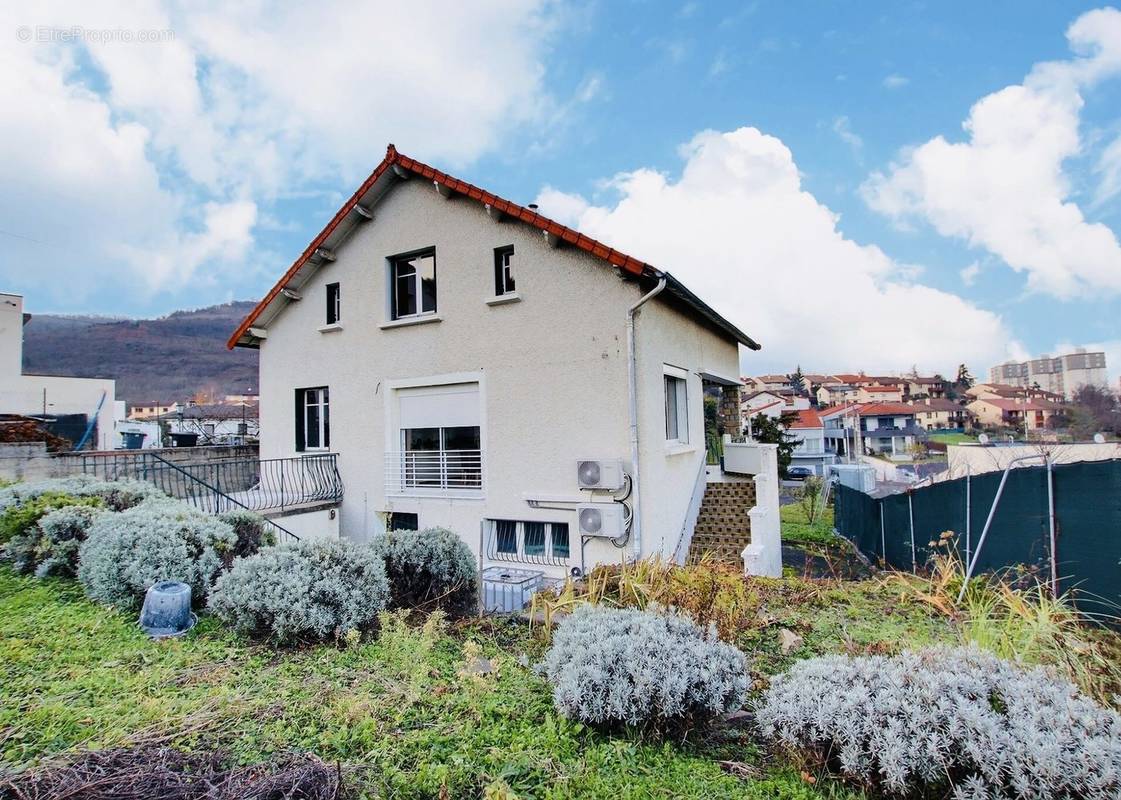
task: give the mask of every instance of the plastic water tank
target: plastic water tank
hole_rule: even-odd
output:
[[[181,635],[194,626],[198,618],[191,612],[191,587],[186,583],[174,581],[161,581],[150,587],[146,593],[139,621],[141,627],[151,638],[162,638]]]

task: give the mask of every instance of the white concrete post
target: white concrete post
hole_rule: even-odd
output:
[[[777,461],[777,445],[750,442],[736,447],[749,447],[756,468],[753,472],[756,490],[756,505],[748,513],[750,522],[751,542],[742,552],[745,574],[772,577],[782,577],[782,563],[778,466]]]

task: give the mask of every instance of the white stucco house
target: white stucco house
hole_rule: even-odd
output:
[[[727,434],[739,436],[740,347],[760,346],[669,274],[538,214],[536,207],[517,205],[401,154],[391,144],[384,159],[236,330],[228,345],[260,349],[260,442],[262,459],[335,455],[344,490],[337,521],[340,536],[363,542],[391,528],[450,527],[488,563],[525,562],[556,576],[590,568],[595,563],[659,554],[672,558],[688,545],[706,484],[703,390],[714,384],[722,387],[721,410]]]

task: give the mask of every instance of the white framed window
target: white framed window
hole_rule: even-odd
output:
[[[476,426],[408,428],[401,430],[402,482],[405,488],[465,489],[479,489],[482,485],[482,456],[480,448],[480,428]]]
[[[423,250],[390,258],[390,280],[391,316],[395,320],[436,313],[437,307],[437,285],[435,248]]]
[[[683,370],[666,366],[664,376],[664,389],[666,432],[666,441],[670,444],[689,444],[689,426],[687,388],[687,373]]]
[[[523,561],[534,563],[567,561],[571,554],[571,546],[569,526],[568,522],[551,522],[503,519],[488,520],[490,528],[490,546],[488,550],[489,557],[496,560]]]
[[[510,245],[494,249],[495,289],[495,295],[500,297],[514,292],[516,286],[513,272],[514,252],[514,245]]]
[[[296,451],[319,450],[327,450],[330,446],[329,404],[329,391],[327,387],[296,389]]]

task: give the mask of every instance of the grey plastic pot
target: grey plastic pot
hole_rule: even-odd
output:
[[[140,626],[152,639],[158,639],[182,635],[196,624],[198,618],[191,611],[191,587],[186,583],[174,581],[161,581],[150,587],[146,593],[139,621]]]

